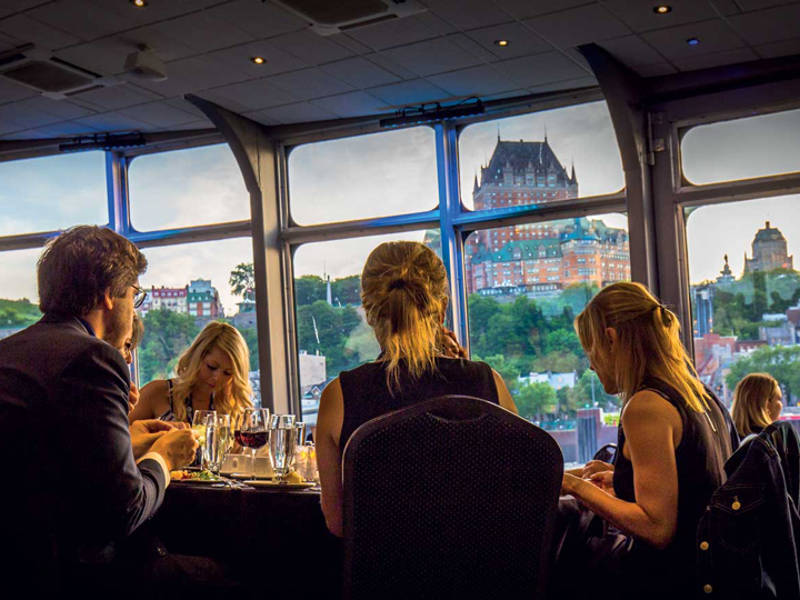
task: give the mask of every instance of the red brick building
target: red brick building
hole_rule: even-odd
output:
[[[629,246],[627,232],[622,229],[608,227],[600,220],[576,218],[482,230],[470,236],[466,243],[467,288],[469,293],[477,292],[490,295],[494,292],[548,294],[575,283],[593,283],[599,287],[609,282],[630,279]],[[569,176],[550,147],[546,137],[543,142],[507,142],[499,139],[488,165],[481,168],[480,183],[475,179],[473,193],[475,210],[543,204],[578,197],[578,187],[574,166]]]

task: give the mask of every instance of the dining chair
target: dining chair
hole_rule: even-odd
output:
[[[347,599],[376,598],[472,598],[491,597],[544,598],[551,555],[551,546],[563,470],[563,458],[557,443],[545,431],[495,404],[470,396],[443,396],[378,417],[358,427],[346,445],[343,462],[344,512],[344,594]]]

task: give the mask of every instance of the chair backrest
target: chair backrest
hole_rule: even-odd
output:
[[[518,598],[543,598],[563,470],[563,457],[557,443],[542,429],[494,404],[469,396],[444,396],[373,419],[355,430],[345,449],[343,470],[345,557],[344,582],[345,598],[472,598],[490,594]]]

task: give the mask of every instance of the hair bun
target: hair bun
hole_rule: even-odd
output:
[[[401,278],[399,278],[390,282],[386,289],[390,291],[398,289],[407,289],[408,285],[408,282]]]

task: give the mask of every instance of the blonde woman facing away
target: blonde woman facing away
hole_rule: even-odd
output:
[[[360,424],[386,413],[446,394],[465,394],[488,400],[514,412],[516,408],[502,378],[485,363],[469,361],[451,333],[442,327],[449,298],[446,271],[441,261],[432,250],[418,242],[399,241],[380,244],[368,257],[361,276],[361,296],[368,323],[373,329],[382,352],[375,361],[342,373],[324,389],[320,403],[317,430],[317,452],[322,491],[322,509],[329,529],[334,535],[342,536],[342,452],[350,436]]]
[[[577,317],[574,324],[582,346],[607,393],[620,394],[623,404],[618,435],[618,449],[613,473],[597,473],[583,479],[569,472],[564,474],[562,493],[574,496],[579,502],[621,532],[612,545],[593,546],[587,565],[566,565],[573,572],[582,572],[582,580],[593,598],[687,598],[695,596],[696,527],[713,492],[725,480],[723,465],[732,452],[732,423],[723,406],[699,381],[679,338],[679,319],[638,283],[618,282],[603,288]]]
[[[130,420],[157,418],[167,421],[179,421],[191,423],[194,410],[213,410],[234,416],[244,409],[251,406],[251,389],[249,381],[249,354],[245,340],[234,327],[226,323],[214,321],[207,324],[179,359],[175,379],[151,381],[141,389],[139,401],[130,415]]]
[[[741,437],[759,433],[770,424],[779,418],[782,408],[782,394],[777,380],[767,373],[751,373],[740,380],[735,389],[732,407],[732,414],[735,425]]]

